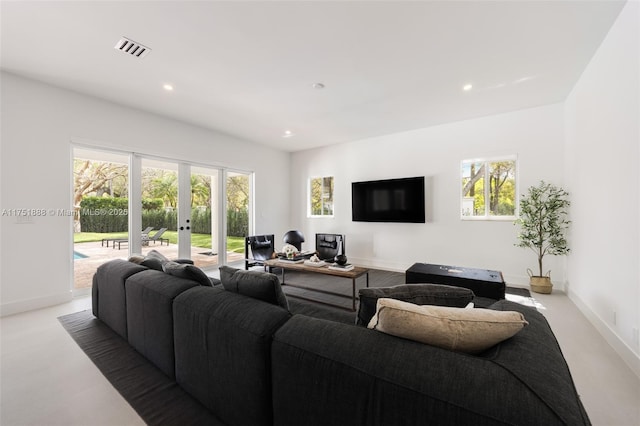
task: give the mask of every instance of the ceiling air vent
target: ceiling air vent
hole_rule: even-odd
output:
[[[116,49],[135,57],[142,58],[148,54],[151,50],[151,49],[141,44],[129,39],[123,36],[114,47]]]

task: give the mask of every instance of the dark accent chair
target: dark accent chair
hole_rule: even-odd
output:
[[[160,241],[161,245],[165,242],[166,242],[168,247],[169,243],[169,239],[167,238],[162,238],[162,236],[167,230],[167,228],[160,228],[153,236],[149,236],[148,242],[149,241],[153,241],[155,245],[156,241]]]
[[[317,256],[322,260],[333,260],[337,255],[346,254],[344,251],[344,236],[340,234],[316,234],[316,248]]]
[[[264,262],[272,258],[275,252],[274,237],[273,233],[268,235],[263,235],[249,236],[245,237],[245,270],[249,270],[249,267],[258,266],[264,266]]]
[[[305,242],[304,235],[299,231],[295,230],[291,230],[284,234],[283,241],[284,243],[293,245],[295,247],[300,251],[302,251],[301,247],[303,242]]]

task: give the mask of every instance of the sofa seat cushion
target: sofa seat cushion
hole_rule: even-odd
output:
[[[352,325],[354,324],[355,313],[350,311],[335,307],[321,304],[301,299],[291,298],[288,300],[289,306],[289,310],[292,315],[303,315],[315,318],[319,318]]]
[[[479,353],[513,336],[528,324],[522,313],[514,311],[496,311],[488,309],[468,309],[426,305],[421,306],[389,298],[380,298],[378,302],[376,313],[367,327],[388,334],[455,351],[470,353]]]
[[[397,425],[404,424],[471,425],[590,425],[576,392],[567,365],[543,316],[533,309],[517,304],[507,303],[493,308],[522,311],[530,324],[519,333],[478,356],[456,352],[380,333],[361,327],[297,315],[293,316],[274,336],[272,359],[273,365],[274,425]]]
[[[431,305],[457,307],[464,307],[474,300],[474,294],[470,289],[445,285],[433,284],[412,284],[410,285],[399,285],[390,287],[372,288],[364,288],[359,290],[359,298],[360,302],[356,319],[356,323],[366,327],[376,312],[377,306],[377,302],[379,298],[391,298],[419,305]]]
[[[289,310],[288,301],[281,287],[278,277],[274,274],[260,271],[242,270],[223,265],[220,269],[220,276],[222,284],[225,290],[240,294],[283,307],[285,309]]]
[[[167,274],[177,277],[193,280],[204,286],[213,286],[215,283],[199,268],[191,264],[185,264],[169,261],[162,264],[162,270]]]

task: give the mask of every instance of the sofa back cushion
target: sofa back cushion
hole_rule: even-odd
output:
[[[466,288],[435,284],[412,284],[410,285],[399,285],[391,287],[375,288],[364,288],[359,290],[359,307],[356,319],[356,323],[366,327],[376,312],[378,298],[390,298],[419,305],[429,305],[459,307],[465,307],[474,299],[474,293],[470,290]]]
[[[148,359],[165,374],[171,378],[175,377],[174,339],[173,324],[173,301],[177,295],[200,284],[192,280],[177,277],[158,271],[150,269],[136,274],[128,278],[125,285],[126,289],[126,302],[128,343]]]
[[[127,338],[127,320],[125,286],[125,281],[131,276],[147,269],[146,267],[139,265],[120,259],[116,259],[105,263],[98,267],[93,278],[92,295],[92,304],[93,314],[100,319],[113,330],[126,340]]]
[[[289,311],[288,301],[281,287],[278,277],[274,274],[258,271],[247,271],[234,268],[227,266],[220,266],[220,279],[225,290],[240,294],[280,306]]]
[[[285,310],[278,306],[213,287],[196,286],[182,293],[175,298],[173,305],[175,349],[176,382],[215,414],[225,425],[272,425],[271,345],[273,333],[292,316]]]

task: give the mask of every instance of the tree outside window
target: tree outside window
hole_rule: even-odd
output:
[[[462,190],[461,209],[461,215],[464,220],[473,218],[488,219],[493,218],[511,220],[515,218],[516,206],[516,162],[515,157],[491,160],[463,160],[461,170],[461,186]]]
[[[310,197],[309,212],[311,216],[333,216],[333,209],[334,177],[318,177],[310,179]]]

